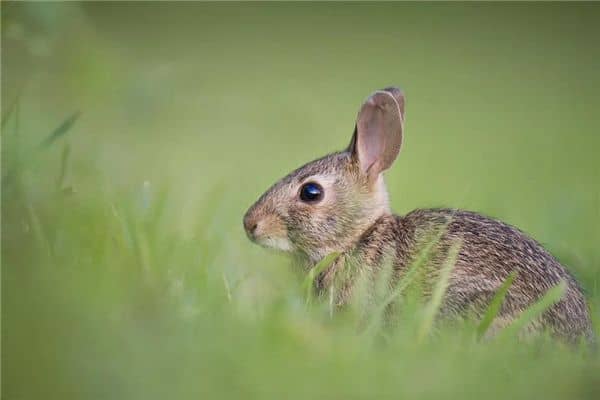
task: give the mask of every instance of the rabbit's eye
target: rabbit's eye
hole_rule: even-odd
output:
[[[315,202],[321,199],[323,195],[323,191],[322,187],[318,184],[313,182],[310,182],[303,185],[300,190],[300,199],[305,202]]]

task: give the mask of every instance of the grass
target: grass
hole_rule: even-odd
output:
[[[408,95],[405,148],[387,178],[393,208],[402,214],[414,208],[444,205],[472,209],[504,219],[529,232],[571,269],[586,291],[598,333],[600,298],[600,201],[597,118],[600,53],[596,45],[598,8],[593,6],[469,5],[318,5],[163,5],[124,6],[116,12],[107,4],[3,5],[2,177],[2,399],[305,398],[597,398],[600,394],[600,356],[587,348],[570,349],[545,337],[520,342],[516,332],[560,296],[561,285],[553,289],[496,340],[482,340],[510,285],[510,278],[498,293],[483,320],[437,326],[434,321],[445,288],[443,274],[431,302],[423,304],[413,291],[421,266],[427,262],[427,248],[394,289],[387,286],[385,267],[378,282],[364,282],[367,294],[352,312],[333,312],[329,298],[315,298],[305,289],[317,273],[298,279],[283,256],[267,252],[246,240],[240,223],[244,211],[266,187],[295,166],[348,143],[358,102],[374,89],[398,82]],[[382,317],[391,306],[399,325],[388,329]],[[443,271],[452,269],[452,256]]]
[[[517,340],[518,331],[560,296],[565,287],[557,286],[500,335],[502,340],[480,341],[511,280],[500,291],[480,326],[468,324],[437,329],[432,338],[433,323],[460,243],[454,244],[429,304],[409,306],[400,301],[401,323],[394,331],[383,327],[384,309],[400,300],[427,258],[430,244],[395,288],[379,292],[380,303],[351,316],[332,314],[327,298],[319,303],[308,289],[312,280],[338,256],[326,257],[302,283],[282,270],[260,269],[248,275],[246,271],[225,268],[230,262],[226,248],[232,248],[226,233],[217,229],[205,231],[219,219],[213,212],[223,197],[217,189],[204,200],[207,207],[197,216],[198,228],[190,239],[166,233],[164,213],[168,192],[154,192],[146,185],[131,196],[104,197],[78,204],[59,184],[51,190],[52,204],[36,203],[19,170],[13,172],[17,178],[6,185],[4,207],[14,211],[3,220],[13,236],[15,216],[24,224],[21,238],[9,237],[16,248],[6,247],[3,281],[11,296],[5,299],[4,388],[7,398],[145,398],[201,396],[231,398],[247,397],[302,398],[313,396],[329,398],[419,396],[423,398],[436,397],[444,393],[458,396],[481,395],[491,398],[543,396],[551,398],[592,396],[598,386],[599,358],[585,350],[575,352],[543,337],[526,343]],[[58,153],[58,183],[64,179],[68,149]],[[365,313],[370,319],[366,330],[356,329]],[[561,376],[550,382],[541,378],[548,374]],[[19,336],[9,334],[17,327]],[[379,279],[388,281],[384,272]]]
[[[498,290],[492,299],[486,311],[483,315],[477,329],[477,336],[481,339],[485,334],[488,330],[491,324],[500,311],[505,297],[508,291],[517,275],[517,271],[513,271]]]

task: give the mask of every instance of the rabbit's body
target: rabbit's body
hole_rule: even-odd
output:
[[[427,280],[422,288],[426,296],[437,281],[439,271],[449,257],[449,249],[453,243],[459,243],[460,247],[450,277],[440,312],[441,318],[461,318],[467,316],[481,317],[495,294],[513,271],[517,271],[519,277],[509,288],[495,323],[499,327],[508,324],[523,311],[542,297],[548,290],[564,281],[568,287],[564,297],[544,313],[539,320],[530,326],[530,330],[547,329],[556,336],[575,341],[582,337],[591,340],[593,336],[585,299],[577,283],[565,268],[538,243],[516,228],[501,222],[473,212],[451,209],[418,209],[404,216],[383,215],[365,233],[352,249],[342,253],[342,259],[353,259],[352,264],[368,269],[374,274],[390,255],[396,278],[400,278],[424,251],[425,245],[434,238],[440,238],[428,251]],[[327,291],[334,281],[336,269],[344,267],[334,263],[317,281],[319,291]],[[339,293],[338,301],[343,304],[351,293],[351,287]]]
[[[382,263],[391,261],[395,273],[391,279],[398,280],[420,253],[425,243],[436,237],[426,266],[425,295],[434,284],[441,267],[448,258],[450,248],[457,242],[460,246],[449,280],[440,314],[444,317],[480,316],[496,292],[514,270],[518,274],[508,291],[500,312],[492,327],[500,327],[510,322],[552,288],[564,280],[567,289],[563,298],[544,313],[539,320],[529,326],[530,330],[546,329],[558,336],[573,342],[583,337],[592,339],[592,329],[585,300],[577,283],[561,264],[538,243],[514,227],[472,212],[448,209],[416,210],[404,216],[392,215],[382,172],[391,166],[401,147],[404,116],[404,96],[398,89],[389,88],[375,93],[365,101],[359,113],[353,138],[347,150],[329,155],[300,167],[274,185],[249,209],[244,218],[244,226],[250,238],[261,245],[292,253],[309,269],[330,253],[336,252],[342,255],[315,280],[318,291],[328,289],[339,282],[338,278],[350,260],[363,271],[376,273]],[[352,291],[352,281],[337,286],[337,301],[344,305]]]

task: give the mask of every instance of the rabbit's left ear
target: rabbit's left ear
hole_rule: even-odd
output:
[[[358,161],[361,171],[371,179],[375,179],[379,174],[390,167],[397,156],[401,148],[403,136],[404,108],[404,96],[401,90],[397,88],[388,88],[374,92],[364,103],[358,114],[354,134],[348,150]]]

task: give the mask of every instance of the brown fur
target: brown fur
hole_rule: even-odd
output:
[[[248,211],[244,218],[244,225],[251,239],[267,247],[274,247],[292,253],[307,270],[328,254],[335,252],[341,253],[339,259],[316,280],[317,290],[327,290],[350,260],[365,271],[377,271],[386,256],[391,255],[396,280],[407,270],[425,243],[438,231],[441,235],[432,252],[427,266],[428,276],[427,284],[432,286],[453,242],[460,241],[461,245],[447,288],[441,311],[441,316],[453,318],[469,315],[480,316],[497,290],[514,270],[519,273],[509,290],[493,327],[506,325],[553,287],[563,281],[567,284],[567,291],[561,300],[546,311],[530,328],[536,330],[547,329],[556,336],[574,342],[581,338],[592,339],[593,335],[586,303],[580,287],[564,267],[538,243],[516,228],[473,212],[450,209],[420,209],[403,216],[393,215],[389,209],[387,195],[381,172],[389,166],[397,154],[401,143],[403,117],[384,119],[392,112],[404,112],[404,96],[398,89],[384,89],[394,96],[397,108],[391,100],[377,92],[366,101],[356,126],[383,126],[382,130],[356,132],[347,151],[334,153],[309,163],[294,171],[271,187]],[[325,197],[314,205],[300,201],[298,194],[303,183],[316,181],[324,188]],[[394,148],[383,150],[380,159],[370,152],[365,159],[364,152],[371,146],[381,147],[381,143],[393,143]],[[338,302],[343,305],[348,299],[352,286],[350,281],[339,293]],[[381,124],[370,124],[376,118],[384,118]],[[369,121],[360,120],[361,115],[368,115]],[[357,149],[357,134],[362,147]],[[400,136],[393,140],[385,139],[396,135]]]

